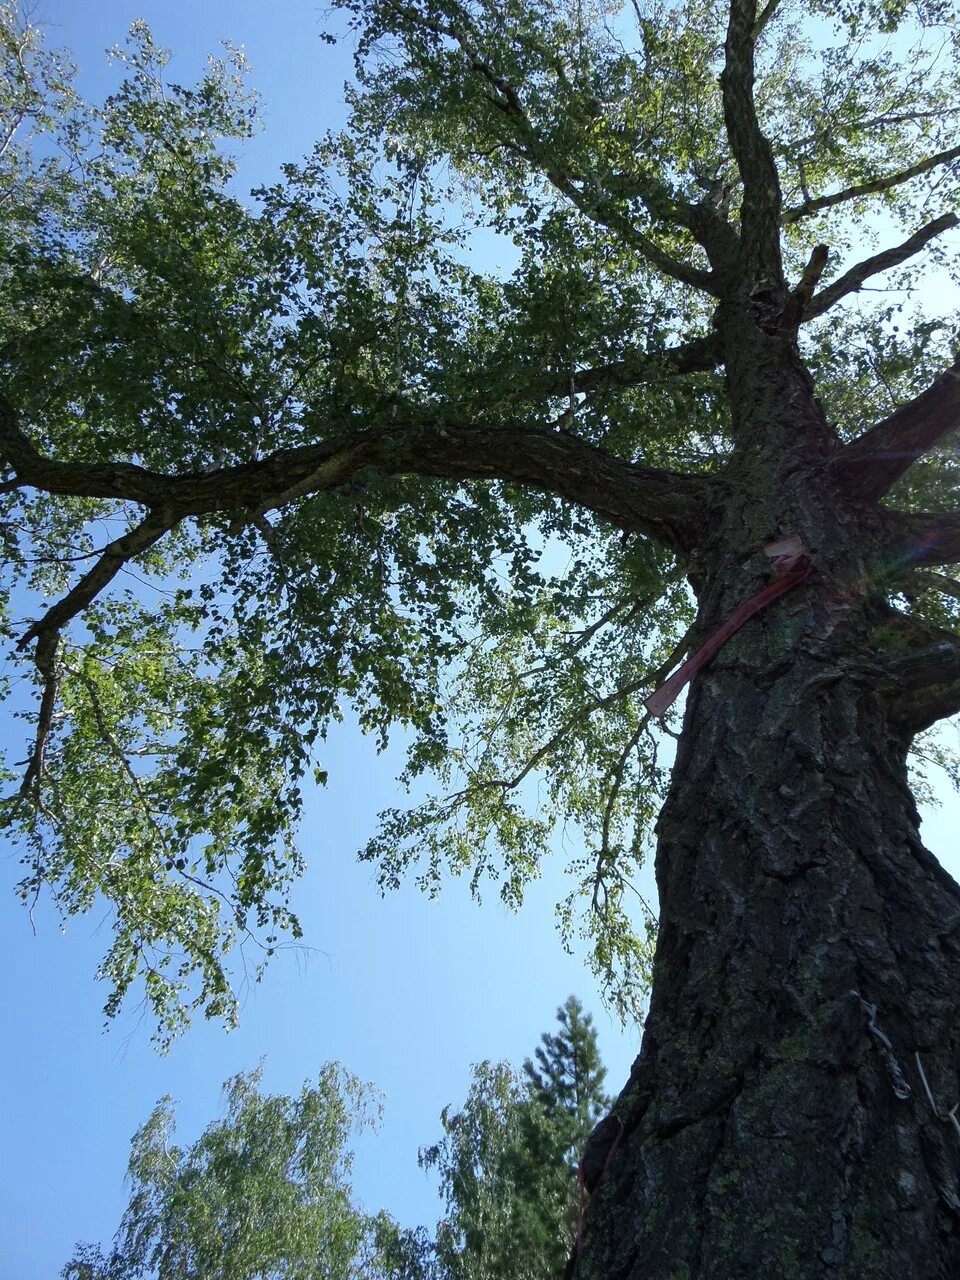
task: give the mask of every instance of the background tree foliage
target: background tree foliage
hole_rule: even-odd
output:
[[[525,1060],[523,1072],[528,1093],[557,1131],[567,1127],[569,1132],[564,1144],[566,1160],[575,1169],[580,1145],[606,1108],[610,1100],[602,1090],[606,1073],[601,1061],[593,1020],[576,997],[570,996],[557,1011],[558,1031],[554,1034],[544,1033],[532,1059]]]
[[[173,1100],[163,1098],[133,1139],[129,1166],[130,1200],[113,1245],[107,1256],[96,1246],[81,1246],[61,1274],[64,1280],[132,1280],[143,1275],[172,1280],[359,1280],[369,1229],[368,1220],[351,1202],[350,1172],[353,1158],[346,1144],[351,1132],[375,1121],[378,1111],[367,1088],[335,1064],[326,1064],[315,1085],[305,1085],[298,1098],[262,1094],[259,1070],[237,1077],[225,1085],[227,1112],[186,1149],[175,1146]]]
[[[528,1058],[519,1076],[503,1064],[483,1063],[476,1067],[467,1100],[460,1111],[443,1110],[444,1138],[421,1152],[421,1165],[438,1173],[447,1211],[436,1230],[435,1256],[440,1275],[455,1280],[551,1280],[562,1273],[574,1239],[578,1211],[577,1168],[583,1143],[611,1100],[603,1093],[604,1072],[591,1019],[572,995],[557,1012],[560,1028],[557,1034],[544,1033],[536,1053],[539,1070]]]
[[[442,1112],[443,1138],[421,1152],[420,1166],[437,1174],[446,1212],[433,1231],[400,1227],[386,1212],[371,1214],[352,1201],[350,1135],[376,1123],[380,1111],[370,1090],[334,1063],[296,1098],[263,1094],[259,1069],[226,1084],[227,1112],[186,1149],[174,1145],[174,1103],[164,1098],[132,1140],[129,1166],[130,1200],[110,1251],[82,1244],[61,1274],[64,1280],[129,1280],[150,1275],[160,1280],[498,1280],[556,1280],[570,1250],[578,1200],[576,1164],[583,1141],[610,1100],[602,1092],[603,1073],[591,1018],[572,995],[558,1011],[560,1031],[542,1036],[542,1075],[527,1062],[521,1077],[504,1064],[478,1064],[463,1109]]]
[[[236,192],[232,149],[259,125],[240,54],[230,50],[193,85],[175,84],[143,23],[120,54],[117,91],[99,106],[78,101],[67,66],[5,5],[0,300],[8,641],[26,676],[9,694],[27,729],[26,761],[8,764],[4,821],[23,849],[25,901],[48,889],[68,915],[108,903],[116,931],[102,966],[110,1012],[141,981],[165,1037],[194,1009],[236,1018],[225,956],[245,939],[268,955],[284,929],[299,933],[287,896],[303,865],[294,839],[305,780],[327,778],[317,749],[330,722],[350,713],[383,745],[401,727],[414,806],[389,811],[365,851],[388,887],[411,869],[431,893],[447,872],[493,881],[512,906],[567,832],[571,894],[559,906],[564,937],[585,931],[594,970],[621,1013],[636,1012],[647,982],[653,913],[630,893],[662,795],[664,767],[642,700],[682,651],[693,609],[678,511],[723,471],[733,445],[712,317],[716,286],[697,235],[741,210],[718,79],[729,6],[706,0],[612,8],[573,1],[344,0],[340,7],[358,51],[349,125],[247,198]],[[917,253],[956,226],[957,35],[946,3],[768,5],[758,20],[754,98],[782,177],[784,270],[800,280],[815,244],[832,246],[822,286],[806,307],[805,353],[841,439],[916,392],[949,360],[955,318],[916,314]],[[941,626],[955,626],[958,592],[934,572],[914,579],[909,602],[886,571],[899,607]],[[956,474],[949,451],[904,478],[896,499],[941,512]],[[504,277],[481,270],[467,250],[477,229],[507,238],[517,263]],[[817,319],[880,272],[894,293],[827,324]],[[846,253],[875,240],[886,247],[846,270]],[[640,509],[624,478],[637,477],[654,506]]]

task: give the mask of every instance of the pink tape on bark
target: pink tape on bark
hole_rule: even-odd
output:
[[[808,577],[813,567],[804,550],[800,537],[793,536],[767,545],[763,551],[773,559],[776,577],[766,587],[741,604],[727,620],[644,702],[651,716],[662,716],[672,704],[686,684],[705,666],[748,619]]]

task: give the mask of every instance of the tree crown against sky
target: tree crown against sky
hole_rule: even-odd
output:
[[[473,1067],[468,1095],[461,1109],[444,1108],[440,1140],[420,1152],[420,1166],[437,1174],[445,1212],[434,1230],[402,1227],[386,1213],[362,1208],[353,1198],[351,1136],[377,1124],[380,1110],[375,1092],[333,1062],[323,1066],[315,1083],[306,1083],[297,1098],[264,1093],[260,1068],[225,1083],[226,1112],[188,1146],[177,1145],[174,1101],[164,1097],[132,1138],[128,1168],[129,1202],[110,1248],[80,1243],[62,1272],[63,1280],[131,1280],[149,1273],[161,1280],[268,1280],[270,1276],[314,1280],[552,1280],[561,1272],[569,1250],[577,1199],[577,1170],[568,1157],[571,1141],[578,1151],[608,1101],[598,1085],[602,1073],[592,1021],[572,995],[559,1011],[561,1035],[543,1034],[556,1070],[538,1084],[502,1063],[483,1062]],[[575,1095],[565,1085],[571,1079],[581,1084]]]
[[[438,1174],[447,1211],[437,1226],[434,1253],[439,1275],[454,1280],[550,1280],[562,1273],[574,1239],[578,1205],[578,1163],[587,1136],[611,1103],[602,1087],[604,1074],[592,1020],[572,995],[557,1011],[558,1032],[545,1032],[535,1052],[540,1071],[527,1059],[520,1074],[503,1064],[485,1062],[474,1068],[469,1094],[461,1110],[445,1108],[441,1116],[443,1138],[420,1152],[421,1166]]]
[[[375,1122],[378,1109],[369,1089],[335,1064],[325,1064],[315,1084],[305,1084],[298,1098],[263,1094],[258,1070],[225,1083],[226,1115],[210,1125],[189,1148],[175,1144],[175,1116],[172,1098],[162,1099],[132,1139],[129,1166],[130,1200],[111,1250],[105,1255],[98,1246],[80,1245],[62,1273],[64,1280],[120,1280],[152,1274],[163,1280],[251,1280],[255,1277],[295,1277],[299,1280],[356,1280],[371,1226],[351,1201],[351,1132]]]
[[[952,453],[935,449],[956,420],[955,320],[914,306],[926,259],[955,274],[957,33],[942,5],[675,3],[614,11],[582,4],[343,4],[359,55],[349,125],[247,199],[234,190],[231,149],[257,126],[239,55],[231,52],[194,85],[171,84],[146,27],[134,29],[113,97],[94,108],[74,96],[68,70],[4,7],[7,141],[2,160],[3,490],[11,646],[33,692],[11,678],[11,703],[30,723],[26,760],[9,766],[5,819],[24,845],[24,898],[50,889],[68,914],[109,902],[116,935],[103,964],[111,1009],[140,980],[165,1032],[177,1029],[189,1007],[235,1016],[224,955],[245,938],[268,954],[292,919],[284,897],[301,864],[294,836],[305,778],[324,780],[323,727],[351,707],[379,742],[404,729],[414,805],[388,812],[366,851],[388,887],[412,866],[431,893],[449,868],[517,903],[559,831],[571,833],[571,895],[560,907],[565,931],[587,928],[594,967],[623,1011],[636,1008],[647,978],[649,907],[631,900],[630,871],[644,856],[663,788],[662,744],[642,701],[681,654],[719,511],[739,483],[719,326],[745,279],[761,323],[797,328],[830,427],[816,446],[858,503],[891,495],[866,580],[835,585],[875,600],[877,663],[952,643],[958,588],[939,568],[956,557]],[[513,242],[518,263],[504,279],[471,266],[470,234],[489,228]],[[948,653],[933,696],[916,697],[911,733],[956,709]],[[751,527],[731,552],[763,574],[762,544]],[[763,449],[749,475],[763,487]]]
[[[604,1111],[607,1099],[602,1088],[606,1072],[601,1062],[592,1018],[575,996],[570,996],[557,1011],[558,1030],[554,1033],[544,1033],[533,1057],[524,1061],[524,1075],[532,1092],[547,1112],[562,1111],[575,1119],[575,1128],[588,1131]],[[569,1145],[575,1149],[579,1144],[579,1135],[575,1134]]]

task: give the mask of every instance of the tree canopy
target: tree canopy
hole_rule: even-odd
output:
[[[456,1280],[552,1280],[561,1275],[575,1238],[579,1205],[578,1169],[582,1145],[610,1103],[602,1088],[604,1073],[592,1020],[573,995],[556,1011],[560,1027],[556,1034],[544,1033],[535,1052],[540,1071],[527,1059],[520,1077],[504,1064],[482,1063],[475,1068],[467,1101],[458,1112],[448,1107],[442,1113],[443,1139],[421,1151],[421,1166],[438,1174],[447,1212],[437,1225],[433,1257],[438,1276]]]
[[[445,1212],[434,1229],[401,1227],[389,1214],[362,1209],[353,1196],[351,1136],[378,1123],[378,1096],[337,1064],[329,1062],[296,1098],[262,1092],[262,1067],[225,1084],[226,1112],[187,1147],[176,1145],[174,1101],[163,1098],[132,1140],[128,1172],[130,1199],[111,1247],[80,1243],[61,1274],[64,1280],[135,1280],[146,1275],[166,1280],[432,1280],[556,1280],[569,1253],[577,1204],[577,1158],[592,1126],[606,1106],[596,1035],[590,1018],[572,995],[558,1012],[560,1034],[541,1037],[552,1067],[537,1083],[525,1065],[523,1079],[505,1063],[475,1065],[467,1098],[461,1110],[443,1109],[441,1140],[420,1150],[420,1167],[437,1175]]]
[[[610,8],[574,0],[346,0],[338,7],[358,57],[348,125],[247,197],[235,185],[233,151],[259,125],[241,54],[230,49],[193,84],[172,83],[148,29],[138,22],[120,54],[117,90],[101,105],[79,101],[66,60],[4,4],[0,306],[2,503],[10,705],[25,725],[27,754],[7,764],[3,819],[24,852],[23,899],[48,891],[68,915],[108,903],[115,933],[102,965],[110,1010],[140,981],[166,1036],[194,1009],[234,1020],[227,954],[247,938],[270,954],[283,930],[299,931],[287,895],[303,864],[295,841],[304,785],[328,779],[321,747],[328,724],[349,713],[381,744],[402,730],[413,805],[388,811],[364,852],[388,887],[411,869],[430,893],[453,871],[517,904],[560,833],[571,833],[570,895],[559,907],[565,937],[586,931],[594,968],[621,1012],[636,1011],[647,986],[654,914],[630,894],[664,790],[663,744],[642,702],[684,651],[711,525],[729,493],[734,438],[721,326],[747,273],[757,323],[795,323],[825,416],[818,447],[860,503],[891,493],[869,591],[896,604],[883,643],[954,633],[960,590],[939,568],[957,558],[954,452],[938,446],[957,419],[956,319],[916,305],[927,258],[956,281],[958,38],[950,4],[828,0],[811,5],[702,0]],[[908,717],[911,734],[957,708],[952,658]],[[503,274],[483,270],[469,252],[478,229],[510,242],[516,265]],[[751,528],[730,554],[760,557]]]
[[[524,1075],[532,1097],[552,1120],[569,1117],[571,1131],[565,1145],[575,1165],[580,1144],[606,1108],[607,1098],[602,1089],[606,1073],[602,1064],[592,1018],[575,996],[570,996],[557,1011],[558,1031],[554,1034],[544,1032],[532,1058],[524,1061]]]
[[[130,1280],[147,1275],[170,1280],[359,1280],[371,1228],[367,1217],[352,1204],[350,1178],[352,1155],[347,1145],[351,1132],[376,1120],[377,1108],[368,1088],[335,1064],[326,1064],[315,1085],[306,1083],[298,1098],[263,1094],[259,1069],[226,1083],[226,1113],[186,1149],[174,1144],[175,1119],[172,1099],[162,1099],[132,1140],[129,1166],[130,1200],[113,1245],[107,1255],[96,1245],[81,1245],[61,1273],[64,1280]]]

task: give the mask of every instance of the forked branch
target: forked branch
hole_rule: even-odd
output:
[[[865,260],[849,270],[831,284],[815,295],[805,309],[803,318],[808,321],[824,313],[844,297],[860,289],[869,278],[901,264],[917,254],[932,240],[946,231],[960,224],[956,214],[948,213],[928,223],[903,242]]]
[[[20,483],[56,493],[125,499],[149,506],[143,520],[105,547],[95,565],[20,638],[21,649],[36,640],[35,662],[43,682],[35,744],[20,791],[34,796],[42,772],[45,746],[52,722],[58,687],[57,648],[62,630],[92,602],[129,560],[143,553],[187,517],[232,513],[240,523],[258,523],[267,510],[349,485],[360,470],[372,468],[387,476],[415,475],[445,478],[455,481],[496,480],[531,486],[562,497],[626,531],[645,533],[680,551],[689,551],[703,533],[704,516],[713,506],[715,482],[709,476],[693,476],[636,465],[563,431],[542,427],[511,428],[464,425],[451,422],[392,424],[310,446],[280,451],[255,462],[210,472],[168,476],[126,463],[61,462],[43,457],[25,434],[11,405],[0,398],[0,446]]]

